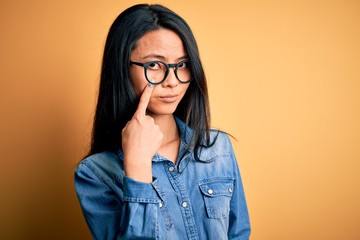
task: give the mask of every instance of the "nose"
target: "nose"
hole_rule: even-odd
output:
[[[170,69],[169,67],[169,72],[165,80],[162,84],[163,87],[168,87],[172,88],[177,86],[179,83],[179,82],[175,74],[175,67],[171,67]]]

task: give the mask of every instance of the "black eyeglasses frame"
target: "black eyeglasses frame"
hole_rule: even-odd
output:
[[[150,83],[154,85],[158,85],[164,82],[166,79],[169,73],[170,68],[174,68],[174,72],[176,77],[179,82],[183,83],[187,83],[191,81],[192,81],[193,78],[191,76],[190,80],[184,81],[180,80],[177,73],[178,69],[179,66],[185,62],[188,63],[189,61],[190,60],[185,60],[181,61],[178,63],[169,64],[159,60],[154,60],[156,61],[145,62],[147,63],[143,63],[131,61],[130,60],[130,64],[134,64],[135,65],[144,67],[144,72],[146,80]],[[149,80],[147,74],[147,68],[154,63],[161,63],[166,67],[166,71],[164,77],[164,79],[159,82],[155,83]]]

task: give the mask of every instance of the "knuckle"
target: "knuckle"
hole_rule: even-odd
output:
[[[133,117],[134,120],[138,122],[141,122],[141,115],[139,114],[135,114]]]
[[[147,115],[143,116],[143,118],[146,123],[147,124],[154,125],[154,119],[150,116]]]
[[[153,124],[155,124],[154,118],[150,116],[147,116],[147,119]]]

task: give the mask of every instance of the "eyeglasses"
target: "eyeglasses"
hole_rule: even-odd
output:
[[[189,60],[185,60],[175,64],[168,64],[161,61],[152,61],[144,63],[136,62],[131,61],[130,63],[135,65],[144,67],[144,70],[145,76],[148,82],[153,84],[155,85],[160,84],[165,80],[169,73],[169,69],[174,68],[175,75],[178,80],[182,83],[186,83],[191,81],[192,80],[192,76],[190,68]]]

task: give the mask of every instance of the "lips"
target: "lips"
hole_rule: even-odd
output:
[[[178,99],[178,95],[176,94],[170,94],[168,95],[160,96],[160,98],[163,102],[170,103],[174,102]]]

